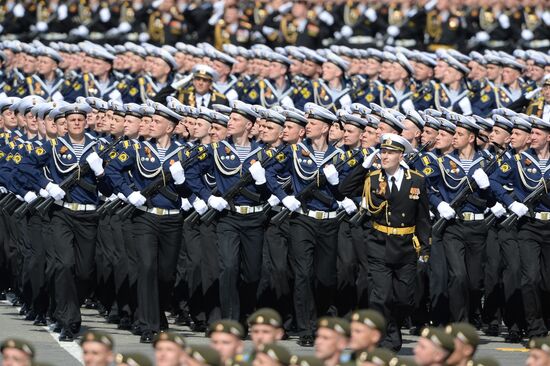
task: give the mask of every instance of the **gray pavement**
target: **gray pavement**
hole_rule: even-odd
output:
[[[57,365],[70,366],[77,366],[81,364],[80,357],[80,350],[76,342],[60,344],[57,340],[57,335],[47,331],[47,327],[35,327],[29,322],[25,322],[18,314],[18,309],[5,302],[0,302],[0,341],[11,336],[29,340],[36,347],[37,360]],[[115,344],[115,352],[141,352],[153,357],[152,346],[139,344],[139,338],[126,331],[117,330],[116,325],[108,324],[98,315],[96,311],[83,309],[83,329],[96,329],[106,331],[113,335]],[[501,338],[481,336],[482,342],[477,354],[478,357],[492,357],[498,360],[501,365],[523,365],[527,356],[527,350],[520,345],[503,343]],[[187,337],[190,344],[204,344],[208,342],[204,335],[190,332],[187,327],[171,326],[171,329],[182,333]],[[310,348],[302,348],[296,344],[296,339],[292,339],[282,342],[291,352],[301,354],[310,354],[314,351]],[[405,355],[412,355],[414,345],[417,337],[405,335],[404,340],[404,346],[400,354]],[[248,350],[251,346],[251,341],[245,341]]]

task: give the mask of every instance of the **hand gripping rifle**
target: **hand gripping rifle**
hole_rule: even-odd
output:
[[[548,186],[550,183],[550,178],[541,181],[533,191],[524,199],[522,203],[529,207],[530,211],[532,211],[533,206],[542,199],[544,195],[548,193]],[[513,213],[501,223],[501,227],[509,227],[514,226],[517,222],[519,218],[515,213]]]

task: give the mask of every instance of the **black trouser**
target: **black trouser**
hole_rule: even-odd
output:
[[[448,286],[450,309],[452,320],[456,322],[469,321],[472,308],[479,304],[482,295],[483,277],[483,260],[485,249],[487,230],[483,221],[467,221],[453,220],[447,226],[442,238],[449,272],[449,282]]]
[[[10,286],[10,267],[8,259],[6,247],[9,239],[8,230],[5,220],[4,215],[0,209],[0,292],[7,290]]]
[[[521,288],[527,325],[527,333],[528,337],[546,335],[547,329],[543,319],[543,294],[550,292],[550,222],[527,218],[523,218],[519,221],[518,230],[519,251],[521,270]]]
[[[429,282],[430,304],[430,317],[434,325],[439,326],[447,324],[449,320],[449,304],[448,281],[448,268],[445,253],[445,248],[439,235],[434,235],[432,238],[432,242],[429,261]]]
[[[263,239],[264,241],[264,226],[265,216],[263,212],[245,215],[227,211],[222,214],[217,224],[217,237],[220,260],[220,300],[222,317],[235,320],[245,319],[254,309],[256,301],[257,290],[261,274]]]
[[[486,256],[484,262],[484,286],[485,296],[483,310],[483,322],[489,325],[496,326],[500,324],[502,316],[502,307],[504,303],[503,294],[502,273],[500,245],[501,239],[501,234],[496,226],[489,228],[486,243]]]
[[[422,327],[430,323],[430,315],[428,311],[429,293],[429,267],[428,263],[418,261],[416,265],[415,287],[414,296],[414,308],[411,315],[412,326]]]
[[[337,259],[337,286],[336,307],[338,316],[343,317],[350,315],[355,308],[357,303],[357,296],[356,282],[358,263],[357,258],[354,251],[357,246],[357,242],[362,240],[362,233],[352,229],[352,227],[346,219],[339,226],[338,236]]]
[[[353,244],[354,246],[354,253],[357,259],[357,278],[356,283],[357,295],[357,308],[362,309],[367,308],[369,304],[369,293],[370,289],[368,285],[369,280],[368,273],[368,246],[367,239],[372,229],[372,220],[365,218],[365,220],[357,226],[351,226]]]
[[[333,302],[337,282],[336,271],[338,225],[337,219],[319,220],[303,215],[298,215],[290,220],[290,229],[291,237],[289,251],[289,257],[295,278],[293,291],[297,330],[300,336],[313,334],[315,327],[316,316],[324,316]]]
[[[158,332],[163,327],[168,327],[164,312],[170,304],[170,297],[175,279],[177,261],[181,243],[181,236],[183,220],[181,214],[160,216],[140,211],[137,211],[132,221],[139,269],[137,286],[138,316],[141,329],[145,331],[151,331]]]
[[[291,277],[289,272],[288,251],[290,237],[289,228],[289,220],[285,220],[279,225],[268,223],[264,237],[264,243],[262,271],[262,277],[259,290],[259,306],[272,307],[280,313],[284,320],[288,321],[291,319],[292,309]],[[269,215],[268,221],[278,212],[272,210]]]
[[[55,254],[58,265],[55,272],[56,298],[56,310],[55,317],[63,327],[81,323],[80,304],[88,294],[93,281],[97,227],[98,220],[95,212],[77,212],[54,205],[51,221],[53,245],[55,246]]]
[[[385,316],[387,323],[387,327],[385,339],[381,342],[381,346],[386,347],[396,352],[400,350],[402,346],[402,337],[400,328],[404,319],[409,315],[413,308],[416,273],[416,262],[404,263],[387,263],[385,257],[386,234],[381,233],[373,229],[367,239],[367,244],[369,247],[369,286],[371,289],[369,300],[370,308],[377,310]]]
[[[28,220],[28,237],[30,245],[30,256],[27,269],[30,280],[32,292],[32,309],[38,314],[45,315],[48,307],[48,300],[46,288],[46,246],[51,244],[51,238],[45,236],[44,225],[49,225],[49,218],[43,219],[39,214],[31,214]]]
[[[202,289],[201,272],[201,260],[202,252],[200,228],[201,223],[199,222],[193,225],[184,222],[182,240],[177,267],[177,272],[175,288],[175,296],[174,301],[179,311],[188,311],[194,322],[200,321],[204,321]]]
[[[95,290],[95,295],[102,305],[109,311],[114,303],[115,298],[114,279],[114,272],[113,261],[115,254],[113,232],[111,228],[110,221],[111,215],[108,214],[100,218],[98,222],[97,235],[96,260],[96,268],[97,286]]]
[[[504,321],[509,331],[521,331],[525,326],[522,295],[521,294],[521,277],[519,244],[516,227],[510,228],[498,228],[498,240],[500,244],[502,259],[502,264],[503,270],[502,277],[504,297]]]
[[[49,212],[42,217],[43,221],[42,232],[45,244],[45,261],[46,265],[45,270],[45,278],[47,291],[49,302],[48,315],[53,316],[55,313],[56,306],[55,289],[56,288],[55,281],[55,274],[59,265],[59,263],[56,258],[56,249],[53,240],[53,229],[51,225],[51,212]]]
[[[215,222],[210,225],[200,224],[201,260],[201,276],[203,300],[202,305],[207,324],[210,324],[221,319],[220,294],[220,284],[219,280],[220,274],[220,263]]]
[[[127,224],[131,224],[130,220],[122,222],[119,215],[114,214],[110,216],[110,225],[112,232],[112,250],[108,251],[113,255],[110,261],[112,267],[115,297],[118,311],[118,315],[122,317],[131,315],[132,311],[130,307],[131,300],[130,296],[129,279],[129,258],[127,248],[133,238]]]
[[[32,219],[32,217],[16,217],[14,214],[14,220],[18,221],[17,232],[18,230],[17,239],[19,271],[19,275],[21,283],[22,298],[25,304],[30,307],[32,304],[33,296],[31,278],[31,273],[32,271],[30,266],[32,253],[32,244],[30,240],[29,234],[31,230],[35,232],[39,227],[40,224],[38,218]]]

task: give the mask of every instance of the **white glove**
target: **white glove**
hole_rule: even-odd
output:
[[[174,82],[170,85],[173,89],[177,90],[181,88],[190,82],[193,77],[193,74],[191,74],[179,80]]]
[[[42,188],[39,191],[39,195],[44,198],[48,198],[50,195],[47,190],[46,190]]]
[[[479,31],[481,32],[477,32],[475,37],[478,42],[481,43],[487,42],[490,38],[489,34],[488,33],[484,31]]]
[[[151,5],[152,7],[156,9],[157,8],[162,4],[164,0],[155,0]]]
[[[131,204],[137,207],[145,205],[146,201],[146,199],[139,191],[135,191],[131,193],[127,198],[130,203]]]
[[[0,193],[5,194],[9,193],[8,192],[8,191],[5,187],[1,186],[0,187]]]
[[[86,157],[86,161],[94,172],[96,176],[100,176],[104,174],[103,161],[98,155],[96,152],[93,152]]]
[[[323,174],[324,174],[326,178],[328,183],[333,186],[337,185],[339,182],[339,176],[338,172],[333,164],[330,164],[323,167]]]
[[[377,18],[377,14],[375,10],[371,8],[369,8],[365,11],[365,15],[369,20],[371,22],[375,22]]]
[[[490,208],[491,212],[498,218],[499,218],[506,214],[506,210],[500,202],[497,202],[494,206]]]
[[[22,202],[24,201],[24,198],[19,195],[16,195],[16,199],[17,199]]]
[[[526,93],[525,96],[526,99],[531,99],[541,91],[541,89],[540,87]]]
[[[229,207],[228,203],[224,198],[212,195],[208,198],[208,205],[216,210],[220,212]]]
[[[177,161],[169,167],[172,177],[173,180],[176,185],[180,185],[184,183],[185,179],[185,173],[180,161]]]
[[[524,216],[528,213],[528,207],[524,204],[520,202],[516,201],[515,201],[507,207],[509,208],[509,209],[520,218]]]
[[[182,198],[181,201],[182,202],[181,206],[182,210],[186,212],[193,208],[192,204],[191,204],[187,198]]]
[[[273,195],[271,195],[267,200],[271,207],[273,207],[277,206],[280,202],[279,198],[277,196]]]
[[[293,212],[298,210],[299,209],[301,205],[300,201],[295,198],[296,197],[292,195],[290,196],[286,196],[282,201],[283,205],[288,209]]]
[[[293,2],[291,1],[288,2],[280,6],[278,10],[280,14],[285,14],[289,12],[293,5]]]
[[[111,202],[115,200],[117,197],[117,195],[113,193],[114,194],[112,194],[108,197],[106,199],[107,202]]]
[[[193,206],[195,210],[198,214],[202,216],[208,210],[208,206],[205,201],[199,198],[196,198],[193,203]]]
[[[36,26],[36,30],[40,32],[46,32],[48,28],[48,24],[46,22],[40,21],[42,22],[37,22]]]
[[[19,3],[16,5],[15,5],[12,11],[15,17],[20,18],[24,16],[25,14],[25,8]]]
[[[358,210],[355,204],[351,199],[346,197],[344,200],[338,202],[339,206],[345,210],[348,215],[350,215]]]
[[[489,184],[489,179],[486,173],[480,168],[479,168],[474,171],[474,172],[472,176],[480,189],[485,189],[489,187],[490,183]]]
[[[447,220],[449,220],[455,217],[456,216],[456,212],[455,211],[447,202],[443,201],[437,206],[437,209],[440,216]]]
[[[390,25],[387,29],[387,32],[390,36],[395,37],[398,35],[399,35],[400,31],[398,27],[394,25]]]
[[[124,196],[124,194],[120,192],[117,195],[118,198],[124,202],[128,202],[128,200],[126,196]]]
[[[249,171],[252,176],[254,180],[256,185],[261,185],[265,183],[266,183],[265,170],[259,161],[257,161],[251,165],[249,169]]]
[[[138,38],[141,43],[147,42],[150,38],[150,36],[147,32],[143,32],[139,34]]]
[[[363,162],[362,165],[365,169],[369,169],[372,165],[374,160],[379,152],[379,149],[376,149],[376,150],[366,157]]]
[[[508,16],[504,13],[502,13],[498,18],[498,20],[500,24],[503,29],[508,29],[510,26],[510,21]]]
[[[108,30],[105,35],[108,36],[115,36],[119,34],[121,32],[116,28],[112,28]]]
[[[30,204],[33,201],[37,198],[37,196],[34,192],[30,191],[26,193],[24,197],[25,202]]]
[[[0,35],[2,33],[4,29],[2,25],[0,23]]]
[[[117,30],[121,33],[126,33],[130,31],[131,29],[131,25],[127,22],[121,22],[117,28]]]
[[[68,10],[67,5],[63,4],[62,4],[58,6],[57,11],[57,17],[59,21],[61,21],[67,18],[68,14]]]
[[[533,39],[534,38],[534,34],[531,30],[527,29],[523,29],[521,33],[521,36],[524,40],[529,41]]]
[[[346,25],[345,25],[341,28],[340,33],[342,37],[351,37],[353,34],[353,30],[350,26]]]
[[[108,8],[107,7],[103,7],[99,12],[99,15],[100,19],[103,23],[107,23],[111,18],[111,14]]]
[[[70,33],[70,34],[82,37],[86,37],[89,33],[89,31],[87,27],[83,25],[78,26],[80,27],[71,30]]]
[[[262,28],[262,32],[267,36],[269,36],[275,32],[276,30],[274,28],[267,26],[263,26]]]
[[[65,192],[61,189],[59,185],[50,182],[45,188],[46,190],[53,199],[58,201],[63,199],[65,195]]]

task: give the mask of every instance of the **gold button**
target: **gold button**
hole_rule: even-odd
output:
[[[391,215],[391,212],[388,212],[388,215]]]
[[[405,213],[402,213],[402,217],[405,217]]]

